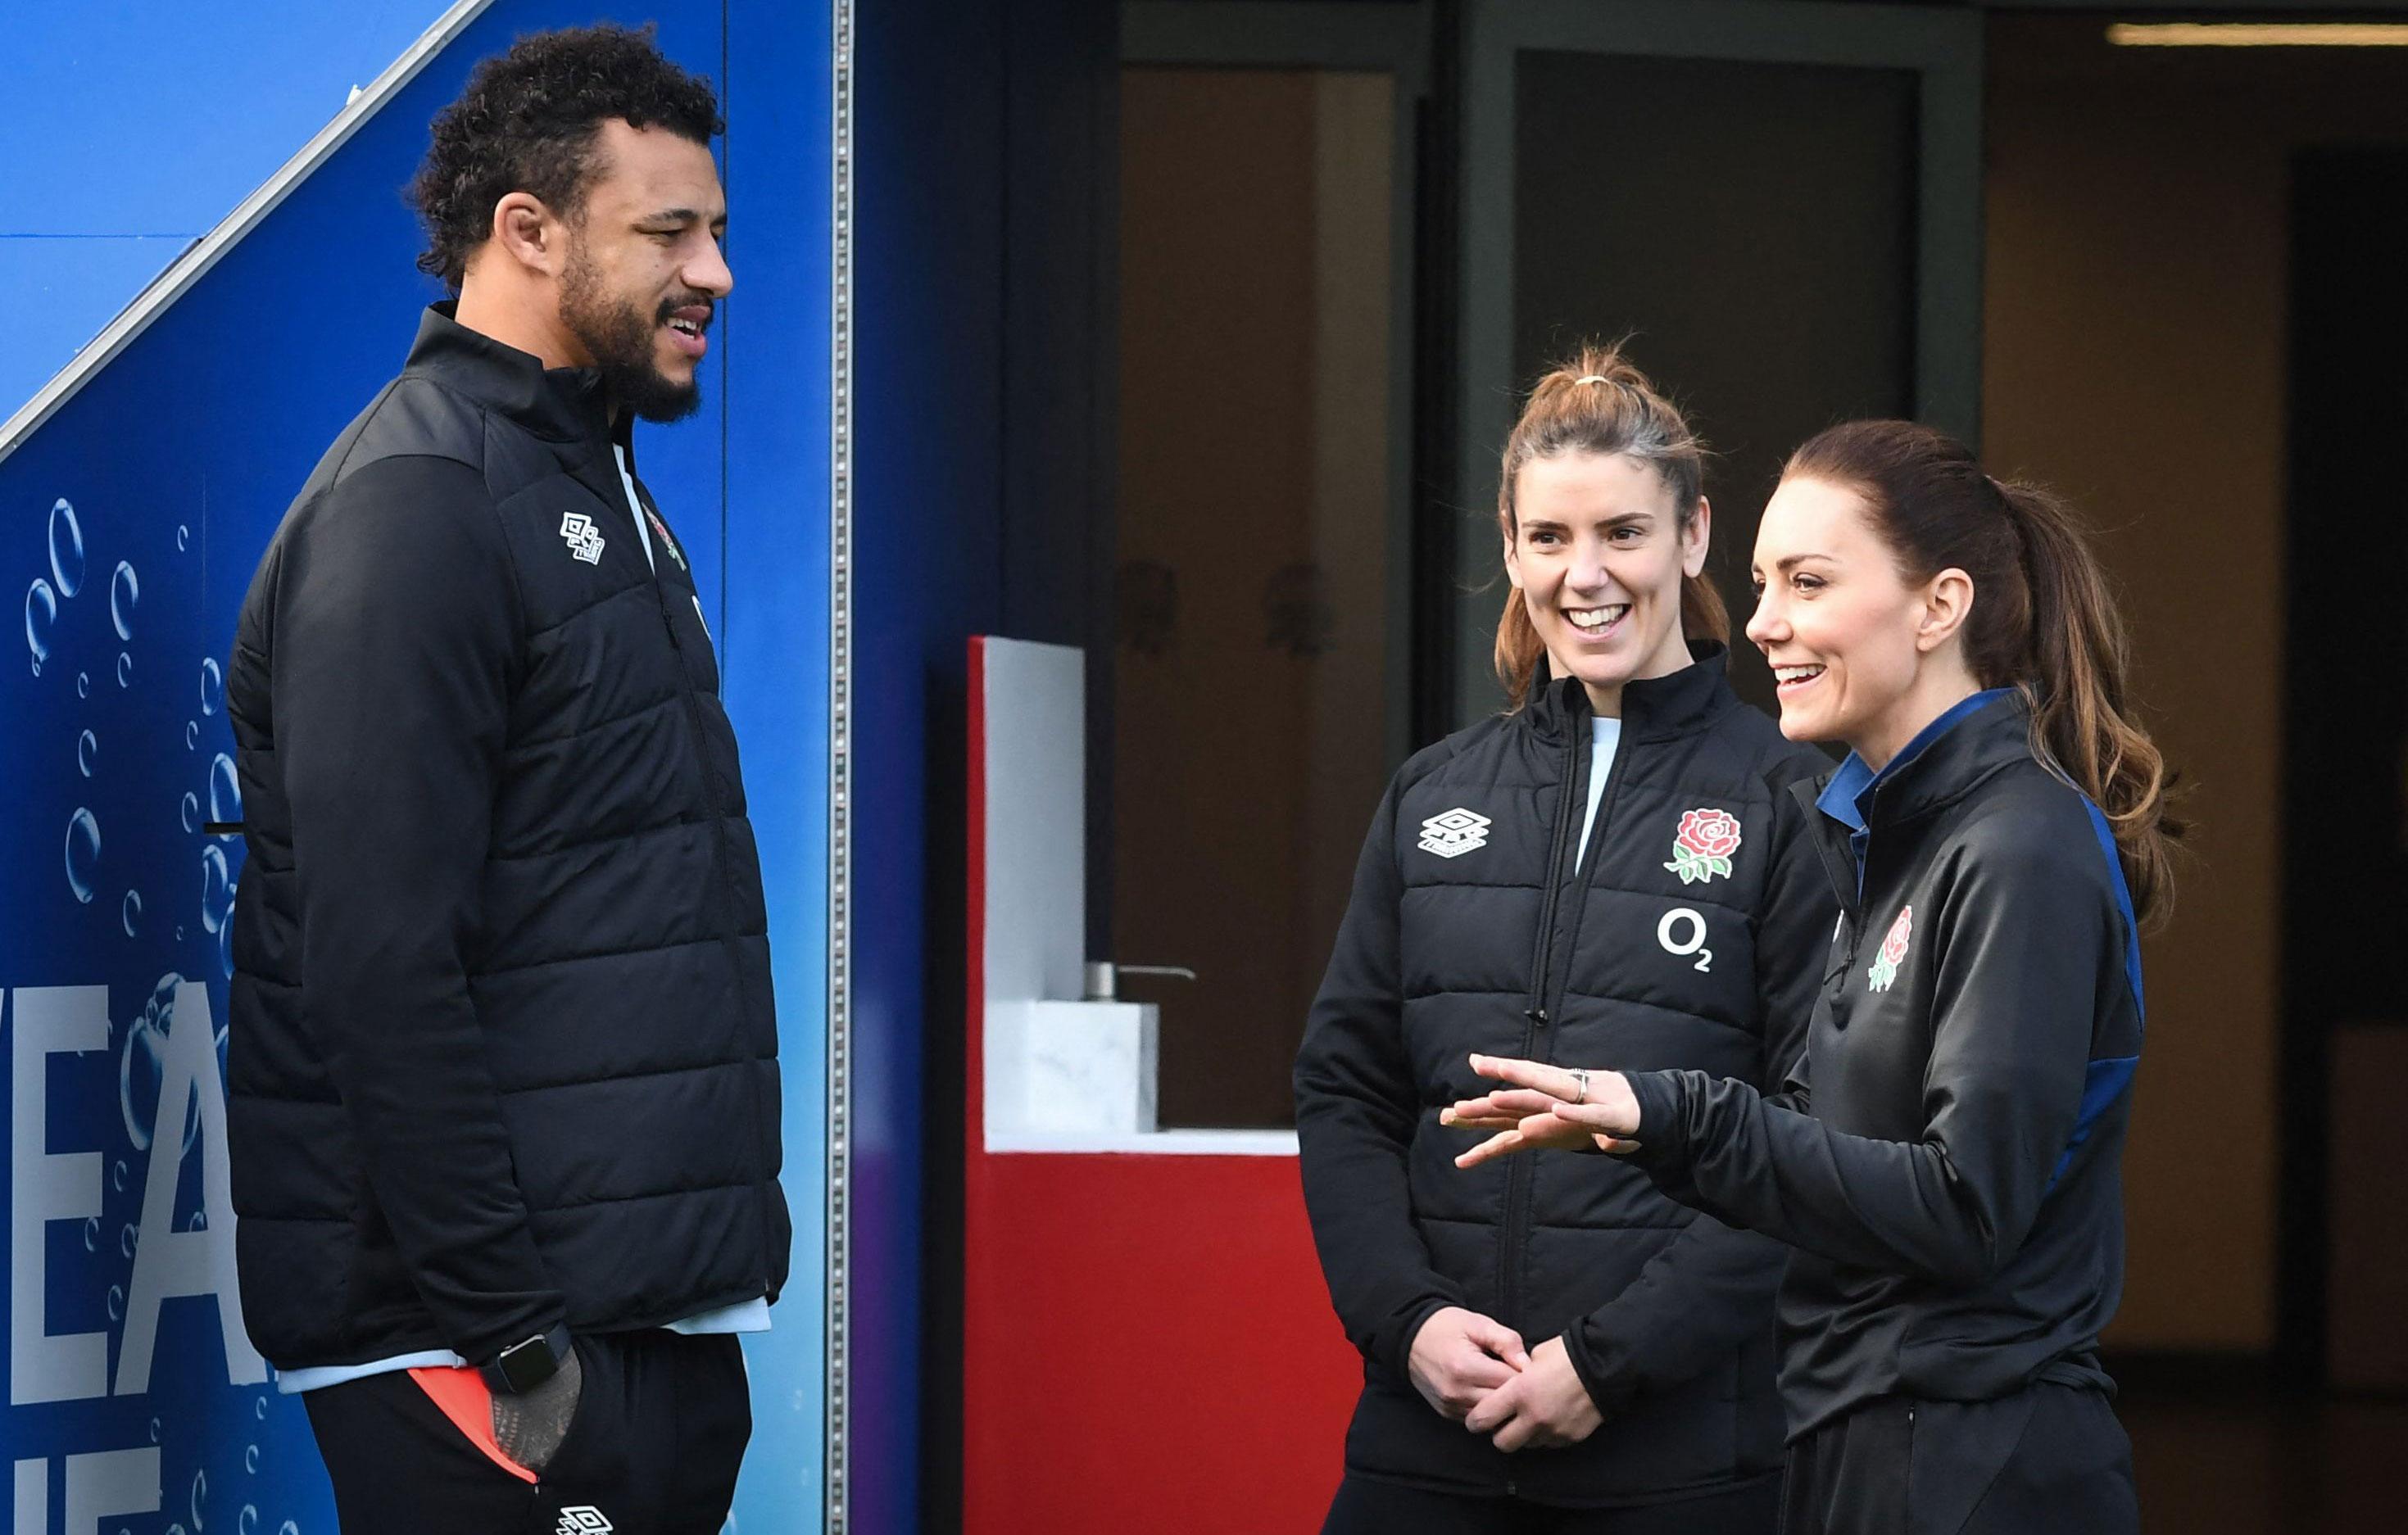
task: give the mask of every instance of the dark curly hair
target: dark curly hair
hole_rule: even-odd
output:
[[[603,121],[620,118],[638,129],[654,125],[703,145],[725,130],[711,85],[665,59],[656,46],[652,25],[634,30],[607,23],[523,36],[508,51],[480,63],[462,95],[434,118],[430,150],[407,194],[427,229],[430,243],[416,265],[459,291],[469,255],[490,236],[494,206],[509,192],[523,191],[574,219],[595,171],[594,146]]]

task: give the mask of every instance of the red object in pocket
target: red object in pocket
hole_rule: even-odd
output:
[[[451,1422],[489,1459],[523,1481],[533,1485],[538,1480],[536,1472],[511,1459],[499,1446],[494,1432],[491,1391],[478,1370],[465,1367],[424,1367],[409,1369],[409,1375]]]

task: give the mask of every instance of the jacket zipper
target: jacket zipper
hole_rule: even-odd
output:
[[[1537,936],[1530,993],[1519,1055],[1530,1059],[1541,1030],[1551,1022],[1550,1003],[1555,994],[1550,979],[1555,958],[1555,927],[1558,917],[1568,848],[1571,841],[1570,812],[1587,768],[1577,733],[1566,746],[1554,839]],[[1498,1258],[1498,1319],[1512,1327],[1519,1310],[1522,1248],[1526,1241],[1529,1215],[1531,1170],[1529,1158],[1518,1157],[1509,1162],[1504,1219]],[[1617,749],[1614,774],[1619,772],[1624,754]],[[1600,802],[1600,820],[1606,806]]]
[[[656,558],[650,561],[656,606],[679,669],[678,687],[702,770],[706,800],[711,820],[717,891],[723,909],[723,945],[731,950],[732,971],[741,1004],[750,1017],[751,988],[745,981],[739,955],[736,955],[736,906],[732,886],[724,806],[720,791],[720,773],[711,759],[710,740],[660,576]],[[752,1102],[756,1144],[763,1135],[765,1114],[756,1073],[748,1073],[748,1095]],[[647,514],[636,497],[631,468],[624,483],[628,493],[630,514],[639,524]],[[767,1294],[768,1266],[766,1252],[757,1255],[755,1281]],[[762,1199],[765,1233],[772,1228],[766,1194]]]

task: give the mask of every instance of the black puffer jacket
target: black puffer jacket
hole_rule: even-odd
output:
[[[1460,1172],[1451,1161],[1477,1137],[1437,1124],[1440,1106],[1486,1089],[1466,1060],[1472,1051],[1583,1063],[1684,1067],[1776,1085],[1800,1047],[1836,910],[1799,804],[1784,790],[1829,766],[1734,697],[1717,647],[1682,672],[1626,688],[1623,733],[1580,874],[1574,872],[1590,757],[1589,704],[1576,681],[1550,683],[1522,713],[1484,721],[1417,755],[1400,771],[1377,814],[1295,1073],[1303,1179],[1320,1256],[1340,1321],[1366,1358],[1366,1384],[1346,1443],[1352,1471],[1455,1491],[1503,1493],[1570,1506],[1662,1500],[1767,1473],[1780,1465],[1784,1430],[1774,1383],[1774,1297],[1786,1258],[1779,1244],[1691,1214],[1616,1158],[1544,1151]],[[1558,1334],[1607,1422],[1580,1445],[1507,1456],[1427,1406],[1406,1372],[1412,1337],[1433,1311],[1452,1303],[1495,1317],[1535,1344]],[[1740,832],[1723,872],[1683,853],[1680,831],[1690,811],[1725,812]]]
[[[779,1083],[762,883],[714,657],[681,551],[647,504],[653,568],[624,488],[595,375],[558,370],[458,325],[442,306],[427,316],[407,366],[330,448],[275,534],[246,597],[227,683],[250,850],[235,917],[229,1129],[242,1298],[252,1340],[278,1367],[343,1364],[443,1347],[476,1362],[565,1320],[575,1330],[635,1329],[778,1291],[788,1267],[789,1225],[780,1188]]]

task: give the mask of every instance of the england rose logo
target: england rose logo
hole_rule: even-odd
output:
[[[1868,972],[1870,988],[1876,992],[1885,992],[1892,987],[1900,964],[1907,954],[1912,928],[1912,907],[1903,906],[1884,940],[1877,958]]]
[[[1672,860],[1662,867],[1680,875],[1684,885],[1707,882],[1717,875],[1727,877],[1733,874],[1731,856],[1740,846],[1743,835],[1741,821],[1723,809],[1697,808],[1684,812],[1678,828]]]

